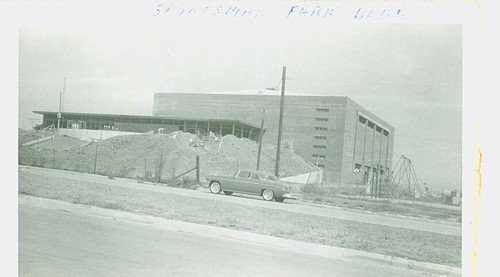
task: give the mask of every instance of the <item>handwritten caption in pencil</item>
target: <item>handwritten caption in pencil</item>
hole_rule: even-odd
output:
[[[339,12],[345,18],[351,19],[355,21],[363,21],[376,20],[388,18],[399,18],[404,17],[407,10],[406,7],[375,8],[373,7],[360,7],[345,9],[338,8],[330,6],[318,5],[294,5],[278,10],[267,11],[264,7],[241,6],[235,5],[185,5],[178,3],[166,3],[162,4],[158,4],[154,6],[153,16],[180,16],[184,17],[193,16],[211,16],[241,18],[259,18],[269,16],[274,16],[283,17],[287,19],[300,18],[329,19],[335,19]]]

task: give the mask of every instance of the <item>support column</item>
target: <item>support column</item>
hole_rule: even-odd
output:
[[[248,138],[251,139],[251,135],[254,129],[254,128],[253,126],[249,133]]]
[[[355,181],[354,180],[354,174],[356,155],[357,137],[357,128],[359,120],[359,111],[356,116],[355,132],[354,141],[353,157],[352,170],[351,182]]]
[[[373,165],[374,151],[375,136],[376,126],[374,122],[373,125],[373,132],[372,145],[371,162],[371,170],[372,174],[371,193],[371,197],[373,197],[374,191],[373,175],[374,171]]]
[[[367,118],[364,124],[365,125],[364,132],[364,141],[363,148],[362,165],[362,171],[363,179],[364,181],[365,175],[365,157],[366,143],[367,133],[368,121]]]
[[[381,187],[382,179],[380,174],[381,168],[381,157],[382,153],[381,152],[382,146],[383,130],[385,129],[381,129],[380,135],[380,139],[379,156],[379,160],[377,170],[378,168],[378,187],[377,198],[380,198],[381,194]]]
[[[388,160],[389,154],[388,156],[389,150],[390,134],[392,134],[388,132],[387,139],[387,143],[386,158],[386,167],[389,171],[392,170],[388,168]]]

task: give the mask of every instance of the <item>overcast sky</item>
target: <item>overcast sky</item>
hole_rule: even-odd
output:
[[[20,23],[19,40],[19,125],[26,128],[31,125],[29,119],[38,117],[31,111],[38,110],[57,111],[59,96],[66,76],[65,111],[151,115],[154,92],[205,92],[267,88],[277,86],[280,80],[282,66],[287,66],[287,92],[348,96],[395,127],[394,165],[402,154],[412,159],[417,175],[436,190],[461,188],[462,42],[462,29],[460,25],[362,24],[346,24],[299,20],[278,20],[270,22],[263,19],[241,20],[227,19],[190,21],[180,17],[171,17],[167,19],[94,21],[90,20],[31,20]]]

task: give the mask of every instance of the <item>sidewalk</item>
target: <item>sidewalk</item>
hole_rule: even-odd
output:
[[[343,248],[322,245],[291,240],[234,230],[211,226],[190,223],[172,220],[167,220],[151,216],[135,214],[89,206],[82,205],[61,201],[34,197],[23,195],[18,195],[19,205],[61,210],[96,217],[109,217],[126,222],[148,226],[154,228],[186,232],[204,236],[214,237],[262,245],[279,249],[327,258],[348,260],[355,259],[368,259],[391,265],[442,274],[446,276],[461,276],[461,269],[449,266],[420,262],[378,254]]]

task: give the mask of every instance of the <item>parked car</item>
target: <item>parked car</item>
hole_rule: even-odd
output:
[[[300,193],[293,193],[295,187],[290,184],[281,181],[273,174],[261,171],[249,170],[240,170],[236,175],[222,176],[214,175],[210,175],[206,177],[211,192],[217,194],[222,191],[225,195],[230,195],[234,193],[253,194],[262,196],[264,200],[270,201],[274,200],[278,202],[282,202],[286,199],[300,199]]]

